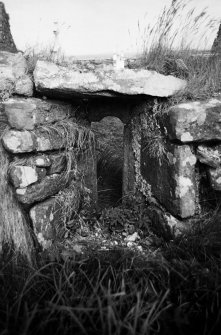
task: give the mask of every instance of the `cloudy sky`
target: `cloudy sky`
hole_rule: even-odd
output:
[[[108,53],[112,54],[116,52],[135,52],[141,47],[143,32],[145,28],[148,24],[153,25],[156,19],[164,6],[169,4],[172,0],[2,0],[5,4],[6,10],[10,16],[11,29],[17,48],[24,50],[29,46],[44,46],[53,42],[54,37],[53,30],[59,31],[58,42],[59,45],[67,55],[103,54]],[[190,8],[196,7],[196,14],[207,7],[206,13],[212,18],[220,20],[221,14],[221,0],[190,0]],[[216,34],[215,30],[208,36],[208,44],[210,46]]]

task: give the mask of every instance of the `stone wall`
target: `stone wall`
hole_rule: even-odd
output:
[[[18,231],[27,231],[43,248],[47,248],[64,236],[67,221],[72,219],[79,209],[88,205],[96,206],[97,194],[95,141],[90,126],[91,122],[100,120],[106,116],[117,116],[124,125],[123,199],[146,197],[147,205],[154,204],[164,212],[174,216],[173,224],[199,214],[208,203],[212,193],[219,204],[221,192],[221,129],[220,124],[221,98],[213,98],[207,101],[199,101],[176,105],[166,110],[164,106],[166,99],[186,86],[186,81],[170,76],[165,76],[146,70],[116,69],[110,64],[105,66],[82,71],[82,67],[73,69],[47,62],[38,61],[33,74],[28,74],[26,61],[20,53],[14,54],[0,51],[0,70],[2,74],[0,79],[1,113],[0,125],[1,131],[1,161],[2,171],[0,183],[1,198],[5,195],[5,201],[0,204],[1,212],[6,211],[15,214],[2,218],[1,227],[2,232],[13,226],[19,212],[20,222]],[[18,241],[18,248],[21,248],[14,228],[8,234],[2,235],[6,240]]]

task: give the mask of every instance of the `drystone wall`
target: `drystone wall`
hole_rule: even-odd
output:
[[[38,61],[33,74],[28,74],[26,61],[20,53],[14,54],[0,51],[0,90],[1,160],[0,190],[3,201],[0,205],[1,209],[1,231],[5,231],[6,224],[14,228],[1,238],[11,238],[16,241],[15,235],[19,229],[29,233],[43,248],[47,248],[64,236],[66,229],[66,222],[74,217],[82,207],[96,207],[97,194],[95,140],[90,127],[91,122],[100,120],[105,116],[117,116],[123,121],[124,129],[123,199],[145,197],[148,206],[153,205],[161,211],[170,225],[177,227],[187,219],[199,214],[211,198],[215,198],[218,205],[221,198],[221,99],[217,97],[204,101],[191,102],[177,105],[166,110],[162,108],[167,98],[185,87],[186,82],[171,76],[165,76],[147,70],[117,69],[110,65],[100,66],[93,70],[62,67],[48,62]],[[15,228],[15,222],[19,216],[20,224]]]

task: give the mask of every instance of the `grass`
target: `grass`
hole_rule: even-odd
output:
[[[140,66],[157,71],[166,75],[170,74],[183,79],[187,79],[187,88],[171,99],[171,103],[176,103],[181,101],[210,98],[221,91],[221,65],[220,55],[213,53],[209,54],[204,52],[211,49],[210,43],[212,34],[218,30],[219,20],[211,18],[205,8],[200,12],[195,8],[191,6],[191,1],[173,0],[169,6],[165,6],[155,23],[151,26],[149,25],[141,31],[140,25],[138,23],[143,42],[143,50],[140,62]]]
[[[218,333],[221,320],[221,281],[220,258],[221,240],[220,217],[214,215],[212,219],[205,218],[203,222],[196,222],[192,231],[167,243],[162,241],[160,246],[152,245],[151,250],[142,255],[128,249],[114,249],[107,251],[94,251],[81,257],[77,255],[71,260],[60,260],[51,262],[43,260],[43,264],[36,268],[24,266],[12,268],[9,260],[1,264],[0,275],[0,334],[68,334],[72,333],[81,334],[185,334],[214,334]]]

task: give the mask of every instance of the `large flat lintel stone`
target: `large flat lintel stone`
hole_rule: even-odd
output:
[[[148,148],[142,142],[142,148],[146,148],[141,151],[141,171],[142,175],[146,181],[151,187],[152,194],[170,213],[181,218],[185,218],[193,216],[196,212],[196,200],[195,171],[196,158],[189,145],[184,145],[180,146],[171,144],[167,144],[166,149],[166,153],[161,157],[159,157],[157,152],[154,156],[148,152]]]
[[[168,135],[171,140],[178,140],[184,143],[193,142],[199,142],[215,140],[221,140],[221,98],[213,98],[206,101],[187,102],[177,105],[170,108],[165,117],[164,123],[164,127],[167,129]]]
[[[78,96],[86,95],[89,96],[106,96],[108,97],[120,95],[127,95],[131,96],[144,95],[159,97],[166,97],[174,95],[178,91],[184,89],[186,86],[186,81],[172,76],[165,76],[154,71],[125,69],[120,70],[116,70],[111,66],[105,67],[101,69],[90,71],[84,71],[73,69],[56,65],[56,64],[44,61],[38,61],[34,71],[34,80],[37,91],[47,94],[48,93],[53,96],[53,94],[58,97],[67,95]]]

